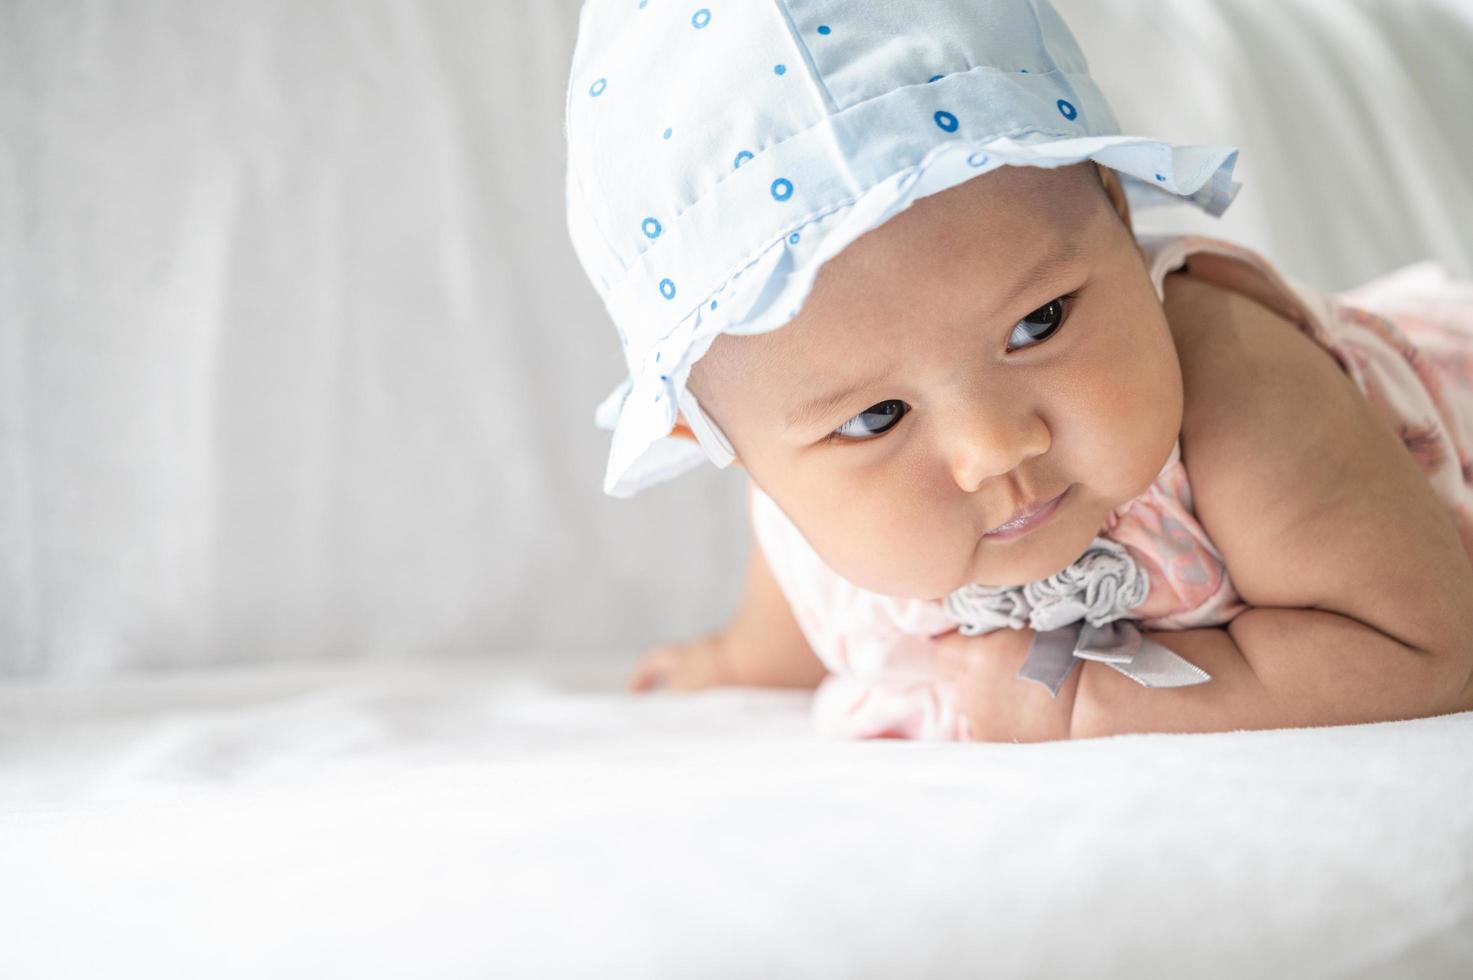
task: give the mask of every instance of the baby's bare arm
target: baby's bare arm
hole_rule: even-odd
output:
[[[1473,681],[1473,570],[1451,515],[1400,436],[1400,420],[1364,397],[1331,357],[1292,325],[1245,297],[1225,296],[1211,344],[1198,349],[1195,363],[1182,362],[1190,406],[1183,419],[1182,454],[1192,479],[1196,515],[1223,557],[1236,590],[1251,608],[1227,625],[1231,638],[1266,686],[1305,707],[1318,702],[1323,721],[1307,711],[1299,724],[1328,724],[1370,720],[1437,715],[1466,703]]]
[[[629,688],[637,692],[660,684],[679,691],[726,685],[815,689],[827,672],[811,649],[765,559],[754,532],[752,536],[743,603],[725,628],[684,643],[664,644],[650,649],[641,657],[630,680]]]
[[[1032,629],[998,631],[973,638],[952,633],[938,641],[944,670],[955,682],[958,709],[968,717],[976,740],[1033,742],[1148,732],[1217,732],[1348,724],[1416,718],[1473,709],[1473,684],[1460,688],[1454,663],[1413,649],[1354,619],[1321,610],[1254,607],[1235,617],[1227,626],[1173,631],[1143,630],[1143,635],[1211,674],[1210,683],[1174,688],[1146,688],[1103,663],[1087,661],[1074,668],[1054,698],[1037,683],[1017,677],[1035,633]]]
[[[1188,687],[1147,689],[1098,661],[1084,664],[1074,698],[1069,738],[1085,738],[1133,732],[1202,732],[1353,724],[1427,717],[1469,709],[1470,692],[1457,661],[1408,646],[1355,619],[1325,610],[1254,607],[1232,619],[1226,627],[1175,631],[1146,631],[1144,635],[1213,674],[1210,683]]]
[[[1183,350],[1182,363],[1186,399],[1181,432],[1182,459],[1192,481],[1194,512],[1224,560],[1237,593],[1251,607],[1318,611],[1350,618],[1406,647],[1450,660],[1449,682],[1473,673],[1473,569],[1449,510],[1403,440],[1401,419],[1364,397],[1331,357],[1291,323],[1247,297],[1222,292],[1199,298],[1193,311],[1214,325]]]

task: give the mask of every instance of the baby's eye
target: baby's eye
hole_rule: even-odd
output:
[[[830,435],[830,439],[841,436],[846,438],[864,440],[880,435],[892,428],[908,410],[903,402],[896,400],[887,400],[871,407],[847,421]]]
[[[1058,329],[1064,318],[1066,302],[1075,298],[1072,294],[1056,298],[1046,305],[1031,313],[1016,325],[1009,341],[1018,335],[1020,328],[1023,332],[1024,346],[1028,346],[1027,342],[1045,339]],[[1040,334],[1034,334],[1032,329],[1038,329]]]

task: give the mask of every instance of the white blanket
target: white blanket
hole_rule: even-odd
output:
[[[1210,735],[1151,735],[1032,745],[822,741],[809,735],[806,693],[733,689],[635,697],[618,691],[628,658],[550,658],[225,668],[70,685],[14,683],[0,689],[0,974],[3,978],[672,977],[1436,977],[1473,976],[1473,713],[1392,724]]]

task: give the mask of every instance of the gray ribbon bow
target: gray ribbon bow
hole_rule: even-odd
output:
[[[946,614],[959,623],[959,633],[977,635],[1005,627],[1014,629],[1033,628],[1036,632],[1024,664],[1016,676],[1043,684],[1054,698],[1072,670],[1082,659],[1102,662],[1144,686],[1154,688],[1187,686],[1208,682],[1212,676],[1169,649],[1144,637],[1126,612],[1144,602],[1149,590],[1149,576],[1118,542],[1097,536],[1079,559],[1047,579],[1013,587],[967,585],[950,594],[943,603]]]

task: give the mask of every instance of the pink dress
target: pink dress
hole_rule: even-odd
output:
[[[1256,252],[1226,241],[1198,235],[1140,235],[1152,281],[1163,300],[1163,279],[1193,255],[1209,257],[1192,264],[1191,274],[1249,296],[1290,320],[1333,356],[1363,394],[1388,420],[1426,473],[1434,492],[1449,506],[1467,552],[1473,557],[1473,283],[1453,280],[1437,262],[1420,262],[1340,294],[1325,294],[1284,277]],[[754,484],[751,488],[751,514],[759,545],[807,640],[830,672],[814,695],[813,718],[817,732],[835,737],[970,740],[970,726],[955,706],[950,683],[939,676],[929,638],[955,629],[940,601],[889,597],[861,590],[829,569],[775,503]],[[1122,545],[1149,575],[1148,597],[1130,613],[1143,630],[1179,630],[1224,624],[1248,608],[1237,595],[1221,556],[1195,518],[1191,489],[1178,442],[1157,478],[1143,494],[1113,509],[1098,533]]]

